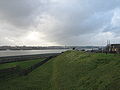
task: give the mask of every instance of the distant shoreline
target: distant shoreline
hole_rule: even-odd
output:
[[[71,47],[59,46],[47,46],[49,47],[45,46],[47,47],[37,46],[0,46],[0,50],[44,50],[57,49],[69,49]]]
[[[19,51],[32,50],[61,50],[61,48],[59,48],[57,49],[0,49],[0,51],[18,51],[19,50]],[[62,48],[62,49],[66,50],[66,48]]]

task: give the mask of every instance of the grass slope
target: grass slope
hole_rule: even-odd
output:
[[[87,53],[76,51],[67,51],[61,55],[51,60],[45,64],[35,70],[27,76],[20,77],[6,81],[0,82],[0,90],[120,90],[120,55],[116,55],[110,54],[106,55],[106,54]]]

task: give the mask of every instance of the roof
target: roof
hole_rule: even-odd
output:
[[[118,47],[120,48],[120,44],[111,44],[111,46]]]

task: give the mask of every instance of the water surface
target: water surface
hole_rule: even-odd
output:
[[[10,50],[0,51],[0,57],[9,56],[15,56],[24,55],[28,55],[41,54],[54,53],[60,53],[68,50],[66,49],[56,49],[52,50]]]

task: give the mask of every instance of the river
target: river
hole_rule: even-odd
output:
[[[69,50],[67,49],[54,49],[52,50],[10,50],[0,51],[0,57],[10,56],[14,56],[25,55],[30,55],[41,54],[54,53],[59,53]]]

